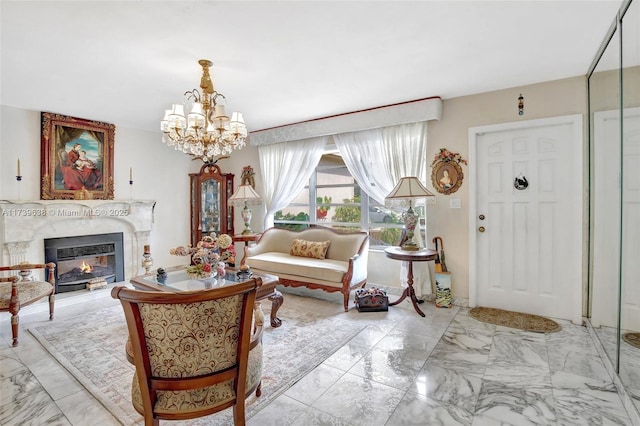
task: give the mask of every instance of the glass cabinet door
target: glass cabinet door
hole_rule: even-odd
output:
[[[234,175],[230,173],[222,173],[218,166],[204,164],[199,173],[190,173],[191,187],[191,243],[194,247],[203,237],[214,232],[218,235],[222,233],[233,235],[233,208],[227,201],[233,192],[233,181]]]
[[[207,234],[213,232],[220,233],[220,182],[212,178],[203,181],[201,189],[201,196],[200,227],[202,233]]]

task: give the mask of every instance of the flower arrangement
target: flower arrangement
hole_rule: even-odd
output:
[[[432,166],[437,163],[442,161],[443,162],[455,162],[459,164],[461,163],[467,165],[467,160],[464,160],[459,153],[453,153],[445,148],[440,148],[439,153],[435,155],[434,160],[432,163]]]
[[[232,239],[229,235],[225,234],[216,235],[214,232],[208,236],[204,236],[193,248],[191,245],[186,246],[180,246],[169,250],[170,255],[185,256],[191,256],[191,265],[185,267],[188,274],[196,278],[208,278],[214,276],[216,272],[222,276],[225,272],[226,262],[235,262],[235,250]]]

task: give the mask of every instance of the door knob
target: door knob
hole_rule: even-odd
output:
[[[485,227],[481,226],[478,228],[478,231],[482,233],[483,232],[485,232]]]

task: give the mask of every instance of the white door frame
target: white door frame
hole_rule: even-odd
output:
[[[572,322],[576,324],[582,323],[583,267],[584,237],[583,226],[584,194],[586,190],[584,186],[584,163],[583,118],[581,114],[571,115],[505,123],[469,128],[468,136],[469,150],[469,183],[470,187],[469,194],[469,306],[474,308],[477,304],[477,266],[476,262],[477,250],[477,170],[476,165],[478,137],[487,133],[566,124],[572,125],[572,143],[577,149],[571,150],[577,154],[566,161],[573,161],[574,170],[579,171],[575,177],[572,204],[576,210],[571,214],[580,219],[573,222],[573,233],[579,240],[580,250],[576,253],[567,253],[566,257],[571,257],[569,264],[576,264],[580,265],[579,271],[574,271],[572,281],[572,300],[567,302],[572,306]]]

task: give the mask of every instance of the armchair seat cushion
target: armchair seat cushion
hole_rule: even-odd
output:
[[[52,293],[53,285],[45,281],[19,281],[17,285],[19,289],[18,296],[18,301],[20,305],[26,305],[38,300]],[[11,282],[0,283],[0,310],[8,310],[9,308],[11,297]]]

